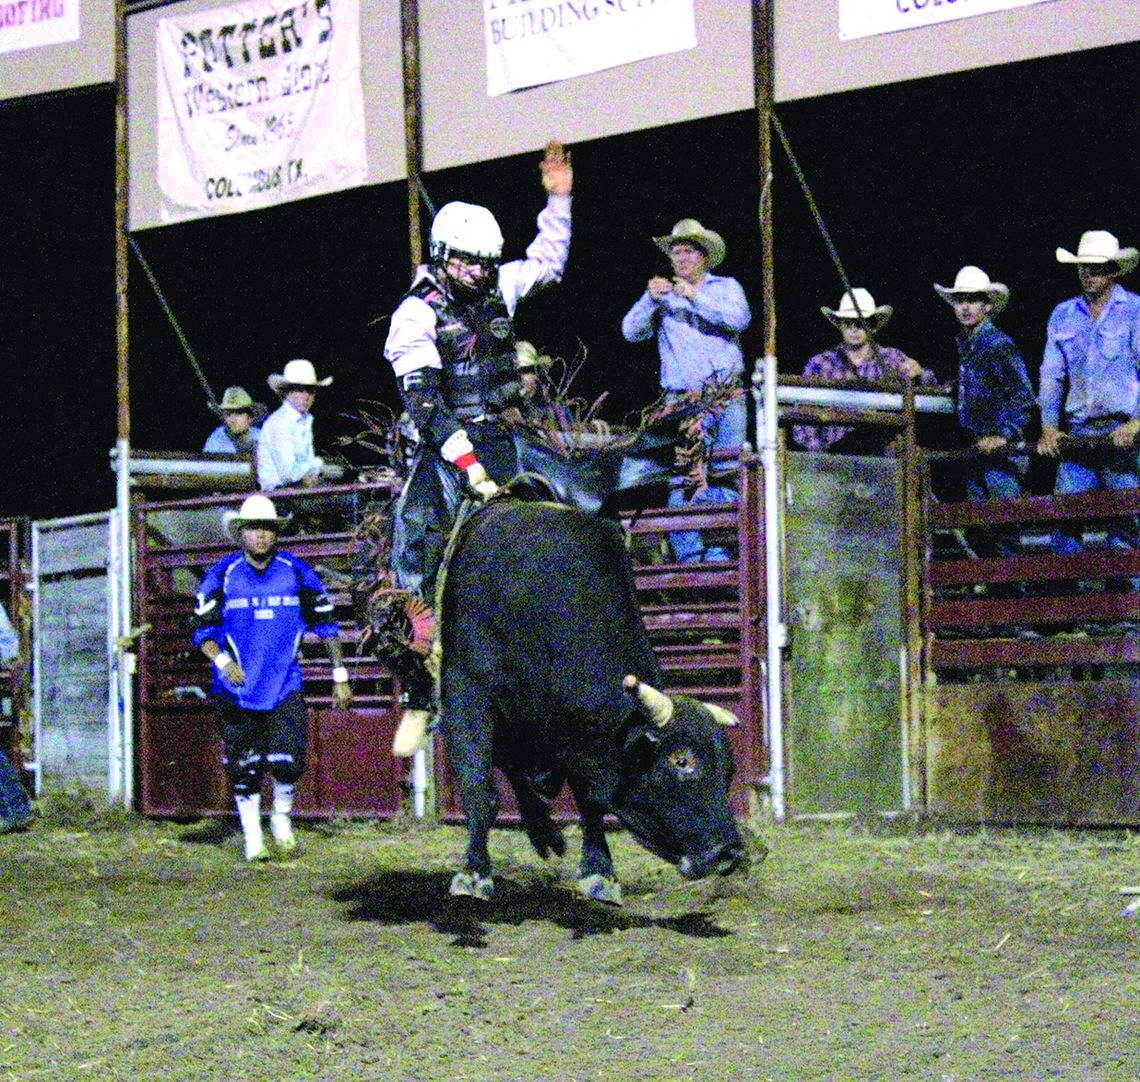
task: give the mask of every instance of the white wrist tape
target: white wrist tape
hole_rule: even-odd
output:
[[[332,667],[332,680],[336,683],[348,683],[348,674],[347,669],[344,665]]]
[[[213,660],[213,664],[219,673],[223,673],[226,667],[234,662],[232,658],[228,653],[223,651],[218,653]]]
[[[452,463],[465,454],[474,454],[474,449],[468,436],[464,429],[460,429],[449,437],[441,446],[440,453],[445,460]]]

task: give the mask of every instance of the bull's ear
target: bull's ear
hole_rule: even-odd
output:
[[[717,723],[723,726],[730,727],[739,727],[741,723],[740,719],[732,712],[715,704],[703,702],[700,704],[707,709]]]
[[[643,721],[628,732],[623,744],[622,751],[623,772],[631,771],[635,774],[647,769],[652,760],[656,758],[660,748],[660,736],[654,727],[647,728]]]
[[[650,685],[643,682],[635,675],[629,674],[623,679],[623,686],[627,693],[636,696],[636,700],[652,722],[658,727],[663,727],[671,721],[674,713],[674,703],[670,697],[658,691]]]

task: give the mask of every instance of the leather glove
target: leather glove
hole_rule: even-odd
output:
[[[466,468],[467,480],[472,489],[485,501],[498,494],[500,489],[496,482],[488,476],[483,466],[477,461]]]

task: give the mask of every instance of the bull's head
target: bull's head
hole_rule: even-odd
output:
[[[728,790],[733,772],[733,752],[723,729],[740,723],[729,710],[684,697],[669,697],[633,676],[627,676],[623,685],[636,705],[638,715],[625,730],[620,755],[620,781],[614,794],[613,811],[643,846],[674,864],[685,878],[700,878],[715,870],[723,875],[735,868],[743,857],[743,845],[728,806]]]

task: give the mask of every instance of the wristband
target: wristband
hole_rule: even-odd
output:
[[[342,665],[333,667],[332,672],[332,680],[336,683],[348,683],[348,673],[346,667]]]
[[[213,660],[213,664],[219,673],[224,673],[225,668],[229,665],[233,663],[232,657],[227,653],[223,651],[218,653]]]
[[[458,468],[466,471],[470,467],[477,464],[477,460],[473,451],[464,454],[455,459],[454,465]]]

